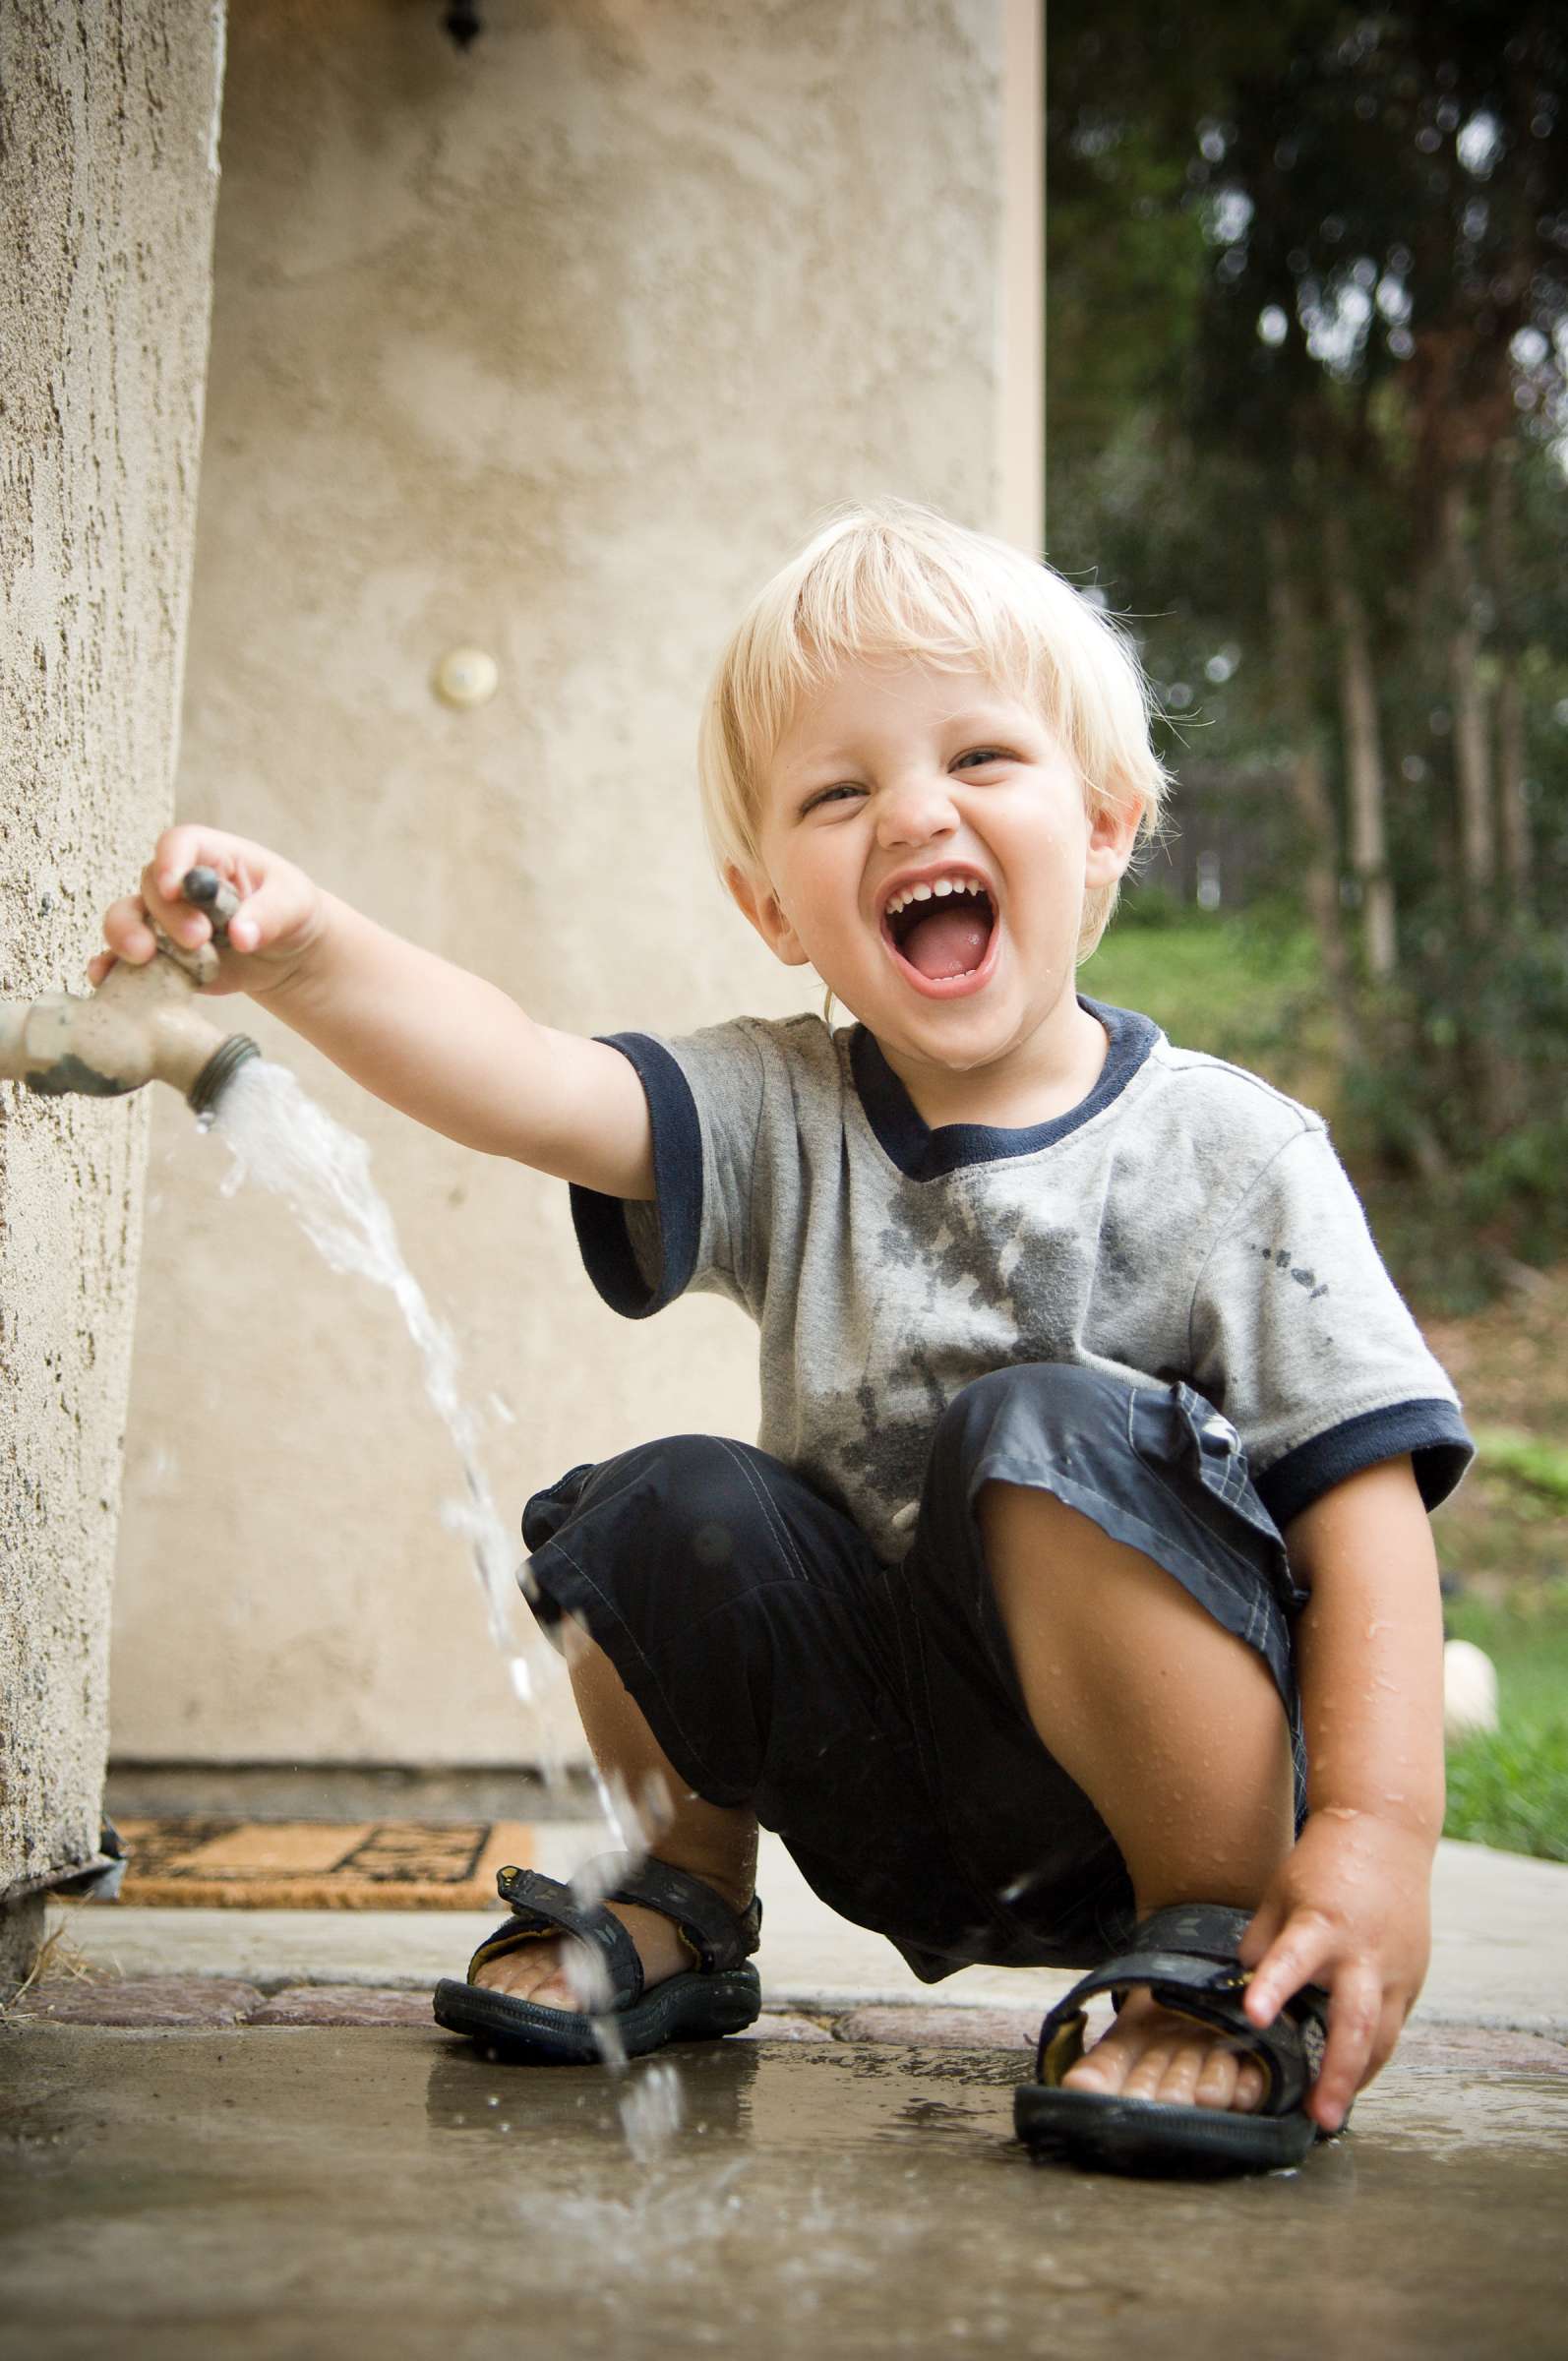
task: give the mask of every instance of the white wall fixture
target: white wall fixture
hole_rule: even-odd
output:
[[[473,708],[485,703],[496,694],[500,676],[496,660],[483,649],[466,646],[452,649],[443,656],[434,673],[434,686],[437,694],[447,704],[459,709]]]

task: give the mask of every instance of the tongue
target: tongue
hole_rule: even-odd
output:
[[[962,908],[939,907],[921,917],[900,946],[903,957],[928,980],[950,980],[981,965],[991,931],[989,916],[971,906]]]

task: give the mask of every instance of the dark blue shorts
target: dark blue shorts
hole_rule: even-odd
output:
[[[782,1839],[814,1890],[841,1915],[887,1935],[923,1980],[935,1981],[966,1964],[1093,1966],[1132,1929],[1132,1894],[1122,1858],[1091,1802],[1041,1744],[1023,1702],[984,1558],[975,1502],[988,1480],[1048,1490],[1164,1567],[1219,1623],[1267,1662],[1296,1735],[1298,1818],[1303,1781],[1290,1626],[1301,1604],[1279,1533],[1253,1487],[1235,1430],[1186,1386],[1127,1386],[1077,1367],[1030,1363],[994,1372],[961,1391],[936,1424],[910,1553],[895,1567],[880,1563],[855,1523],[784,1465],[754,1447],[703,1434],[668,1438],[573,1471],[529,1501],[522,1524],[542,1621],[575,1616],[609,1656],[681,1781],[715,1805],[748,1805]]]

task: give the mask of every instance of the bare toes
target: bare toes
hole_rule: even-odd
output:
[[[1258,2060],[1239,2051],[1233,2042],[1204,2028],[1189,2028],[1159,2010],[1132,2000],[1124,2008],[1115,2027],[1063,2078],[1065,2087],[1170,2105],[1199,2105],[1219,2111],[1255,2112],[1261,2104],[1268,2085]]]
[[[1062,2077],[1063,2087],[1086,2089],[1098,2094],[1115,2095],[1122,2089],[1126,2076],[1127,2061],[1121,2053],[1108,2043],[1098,2046],[1074,2064]]]
[[[1238,2066],[1236,2093],[1231,2103],[1235,2111],[1255,2112],[1263,2101],[1268,2087],[1263,2068],[1254,2060],[1249,2058],[1241,2061]]]
[[[1208,2053],[1194,2089],[1194,2103],[1219,2110],[1230,2110],[1236,2106],[1239,2084],[1239,2063],[1235,2054],[1216,2047]]]
[[[1213,2053],[1207,2042],[1200,2040],[1174,2045],[1155,2096],[1164,2104],[1190,2106],[1198,2102],[1198,2090]]]
[[[1165,2085],[1176,2070],[1177,2052],[1170,2043],[1156,2040],[1151,2042],[1132,2062],[1125,2076],[1122,2088],[1127,2096],[1155,2100],[1166,2095]]]
[[[573,2011],[580,2009],[582,2005],[565,1970],[558,1970],[525,1995],[528,2000],[541,2006]]]

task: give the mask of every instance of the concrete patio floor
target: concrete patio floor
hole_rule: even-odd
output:
[[[76,1910],[65,1928],[72,1954],[0,2027],[0,2352],[7,2360],[336,2361],[336,2356],[629,2355],[716,2346],[762,2356],[961,2353],[1178,2356],[1225,2343],[1255,2356],[1561,2355],[1568,2291],[1568,1869],[1447,1846],[1438,1864],[1436,1956],[1426,1997],[1394,2064],[1358,2103],[1353,2130],[1292,2174],[1211,2186],[1110,2181],[1035,2164],[1010,2137],[1010,2089],[1028,2071],[1027,2040],[1059,1977],[976,1969],[929,1990],[883,1945],[823,1912],[774,1846],[763,1860],[765,2016],[754,2036],[639,2062],[627,2074],[502,2066],[433,2028],[425,1994],[490,1920],[454,1914]],[[587,1831],[542,1829],[539,1865],[561,1871],[592,1847]]]

